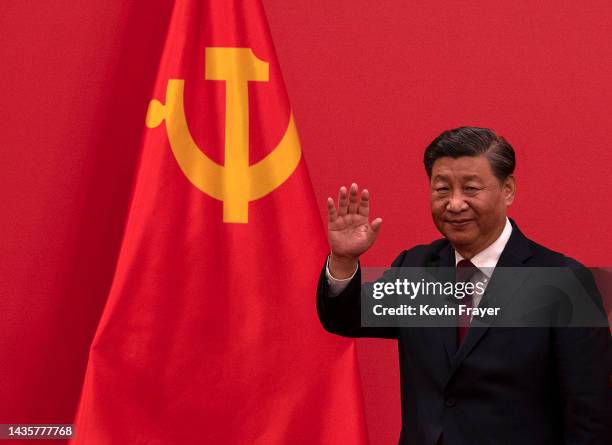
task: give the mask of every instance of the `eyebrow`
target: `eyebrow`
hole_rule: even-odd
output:
[[[482,180],[478,175],[474,174],[470,175],[462,176],[461,179],[469,181],[470,180],[477,180],[482,181]],[[441,180],[448,180],[448,176],[446,175],[438,174],[432,178],[432,181]]]

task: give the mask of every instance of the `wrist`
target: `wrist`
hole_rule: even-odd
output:
[[[329,258],[328,266],[330,274],[335,278],[340,280],[350,278],[355,272],[358,266],[358,257],[350,257],[338,255],[331,251]]]

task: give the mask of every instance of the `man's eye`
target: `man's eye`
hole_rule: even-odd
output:
[[[444,193],[448,191],[449,190],[448,187],[439,187],[434,190],[439,193]]]
[[[478,190],[480,190],[476,187],[466,187],[466,189],[465,187],[466,191],[474,192]]]

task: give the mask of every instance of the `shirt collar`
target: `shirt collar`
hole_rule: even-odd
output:
[[[483,250],[476,254],[470,261],[486,275],[490,278],[505,247],[512,233],[512,226],[508,218],[506,218],[505,226],[499,237],[491,244]],[[464,258],[455,249],[455,264],[457,265]]]

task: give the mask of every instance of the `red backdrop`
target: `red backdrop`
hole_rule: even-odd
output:
[[[510,213],[529,237],[592,266],[612,265],[612,235],[609,230],[612,153],[608,147],[612,118],[608,110],[612,101],[612,4],[606,1],[574,2],[490,2],[323,0],[297,1],[263,0],[321,211],[326,197],[335,194],[338,186],[355,181],[371,190],[375,215],[385,218],[377,246],[363,259],[366,265],[387,265],[400,249],[438,237],[428,215],[427,181],[420,161],[424,147],[443,129],[467,124],[493,127],[513,144],[518,154],[518,195]],[[1,219],[0,302],[1,326],[0,399],[17,401],[0,405],[0,422],[68,422],[76,405],[88,347],[110,285],[122,232],[138,145],[172,1],[142,1],[119,2],[4,2],[0,7],[0,82],[2,146],[0,156]],[[399,429],[399,388],[396,352],[393,342],[359,340],[359,349],[369,429],[373,444],[395,443]]]

